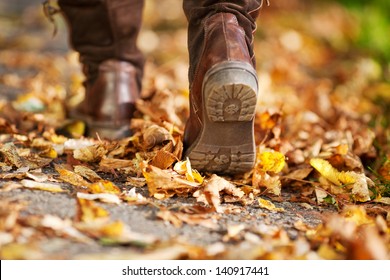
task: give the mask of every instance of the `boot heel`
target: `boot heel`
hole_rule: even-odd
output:
[[[219,122],[246,121],[251,121],[254,117],[257,100],[257,78],[253,68],[246,63],[238,62],[226,62],[218,65],[210,70],[206,75],[203,91],[204,95],[204,102],[207,115],[210,121]]]
[[[257,78],[256,73],[252,66],[246,63],[238,62],[224,62],[210,69],[205,76],[203,87],[203,127],[196,141],[187,150],[186,155],[191,161],[192,166],[197,169],[209,172],[224,174],[231,174],[244,173],[250,171],[254,166],[256,155],[255,148],[253,124],[257,100]]]

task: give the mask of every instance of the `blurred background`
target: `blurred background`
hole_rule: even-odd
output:
[[[384,187],[384,191],[376,192],[383,196],[390,196],[390,1],[386,0],[316,0],[270,0],[270,7],[265,1],[258,20],[258,28],[255,35],[255,49],[260,88],[255,125],[255,135],[258,146],[265,145],[286,154],[290,166],[305,164],[310,157],[323,153],[333,154],[335,147],[348,147],[347,152],[355,162],[361,162],[367,172],[371,172],[376,183]],[[68,46],[66,25],[60,14],[55,15],[50,22],[44,15],[41,0],[14,0],[0,2],[0,127],[0,131],[13,132],[15,126],[19,133],[30,132],[49,127],[59,128],[67,118],[67,110],[83,99],[83,78],[77,56]],[[150,100],[154,111],[156,105],[169,116],[179,116],[174,122],[182,130],[188,111],[188,91],[187,70],[188,66],[187,41],[187,26],[182,10],[182,2],[177,0],[145,1],[143,27],[137,43],[146,56],[147,60],[142,95]],[[151,119],[150,111],[140,116]]]

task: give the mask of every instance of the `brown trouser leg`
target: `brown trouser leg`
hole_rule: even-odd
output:
[[[213,0],[183,0],[183,8],[188,21],[188,46],[190,62],[189,77],[190,84],[192,83],[196,66],[200,58],[203,44],[204,44],[204,20],[217,13],[230,13],[235,15],[240,26],[244,29],[246,36],[246,40],[251,57],[253,65],[255,64],[253,49],[253,33],[256,29],[256,25],[255,21],[258,16],[262,0],[237,0],[233,1]]]
[[[142,12],[144,4],[143,0],[70,0],[59,0],[58,3],[69,25],[70,39],[70,43],[75,50],[80,53],[80,60],[83,65],[85,73],[89,82],[93,82],[96,78],[99,64],[105,60],[114,59],[131,63],[137,70],[139,86],[141,83],[144,59],[136,44],[137,37],[141,26],[142,18]]]

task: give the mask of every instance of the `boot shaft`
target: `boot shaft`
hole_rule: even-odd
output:
[[[252,63],[255,67],[255,58],[253,48],[253,34],[256,29],[256,20],[259,14],[259,11],[263,1],[261,0],[238,0],[234,1],[212,0],[183,0],[183,9],[189,24],[188,27],[188,46],[190,62],[189,73],[189,81],[191,85],[193,82],[196,68],[202,54],[202,49],[205,39],[205,24],[209,18],[218,13],[228,13],[235,16],[238,24],[241,27],[245,34],[245,40]]]
[[[126,1],[116,0],[59,0],[58,3],[69,27],[69,40],[71,45],[80,55],[80,61],[83,65],[83,71],[86,75],[87,79],[86,83],[92,84],[96,79],[99,65],[104,61],[112,59],[131,63],[137,70],[137,81],[140,87],[144,63],[144,59],[136,44],[142,21],[142,12],[144,4],[144,0],[130,0]]]

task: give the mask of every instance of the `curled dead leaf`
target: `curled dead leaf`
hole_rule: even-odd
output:
[[[201,193],[202,194],[197,194],[197,201],[206,203],[206,204],[210,205],[214,208],[216,212],[223,212],[221,205],[221,194],[223,193],[231,195],[238,198],[242,198],[245,194],[245,193],[233,184],[221,177],[215,174],[213,174],[209,181],[206,184],[204,188]]]
[[[154,124],[145,129],[143,133],[143,137],[144,145],[145,149],[150,149],[157,145],[161,144],[165,141],[171,141],[173,140],[172,136],[169,132],[169,131],[162,127]]]
[[[74,158],[84,162],[96,162],[100,161],[103,157],[103,156],[107,154],[107,150],[104,146],[97,144],[99,145],[95,145],[82,148],[74,150],[73,153]]]

